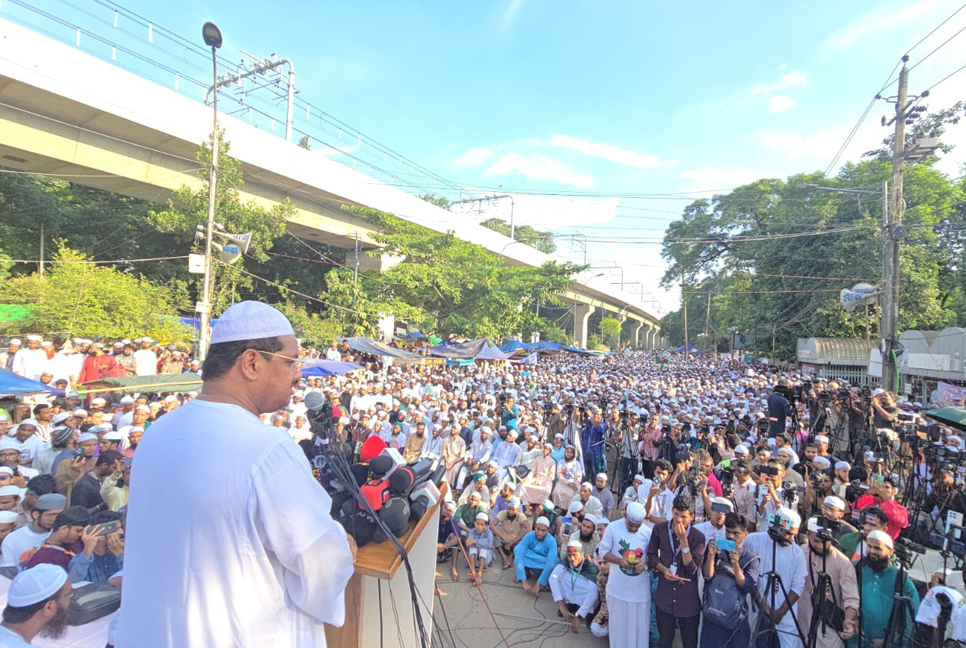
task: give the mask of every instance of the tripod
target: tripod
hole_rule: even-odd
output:
[[[831,576],[826,572],[828,547],[822,557],[822,568],[818,575],[818,582],[812,581],[812,590],[811,595],[812,611],[805,648],[815,648],[818,638],[818,631],[820,626],[824,635],[829,629],[829,619],[822,612],[823,605],[830,595],[833,604],[838,607],[837,597],[833,586]],[[827,540],[820,536],[830,548],[831,544],[831,537]],[[811,560],[809,560],[809,578],[812,579]],[[832,627],[833,632],[838,632],[842,629]]]
[[[768,604],[763,600],[760,592],[756,591],[754,595],[755,604],[759,612],[749,646],[756,646],[759,636],[774,634],[773,645],[778,643],[778,633],[781,632],[776,625],[772,625],[770,619],[768,628],[762,627],[765,616],[765,608],[774,614],[777,592],[781,592],[786,603],[788,602],[788,591],[783,582],[781,576],[775,569],[778,543],[774,535],[776,533],[784,534],[779,518],[776,516],[772,526],[768,530],[772,544],[771,559],[771,570],[766,574],[767,578],[765,591],[769,598]],[[793,608],[793,604],[789,604],[788,614],[790,614],[795,625],[795,631],[804,646],[806,642]]]
[[[904,561],[900,559],[898,572],[895,583],[895,595],[884,639],[883,648],[905,648],[907,645],[905,640],[906,636],[907,617],[914,621],[916,614],[909,597],[905,596],[905,584],[907,577]]]

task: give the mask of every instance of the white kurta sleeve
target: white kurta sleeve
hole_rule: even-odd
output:
[[[330,517],[331,498],[312,476],[304,454],[291,438],[280,434],[279,441],[268,448],[253,469],[254,512],[257,531],[263,544],[278,560],[283,570],[283,585],[288,599],[301,610],[319,621],[339,626],[345,621],[344,590],[354,571],[353,560],[344,529]]]

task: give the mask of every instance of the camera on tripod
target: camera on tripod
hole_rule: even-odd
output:
[[[720,481],[723,497],[728,498],[732,498],[734,491],[734,472],[730,467],[722,469],[719,481]]]
[[[809,474],[809,480],[813,486],[817,490],[822,490],[826,485],[828,481],[828,477],[826,473],[818,471]]]
[[[925,555],[927,548],[920,544],[911,541],[906,538],[900,537],[895,540],[894,545],[894,553],[907,570],[913,561],[913,554]]]
[[[786,546],[791,543],[791,539],[786,535],[792,531],[791,523],[780,515],[775,514],[771,516],[767,528],[767,533],[769,537],[777,543]]]
[[[826,542],[831,542],[834,538],[834,533],[839,529],[840,521],[830,519],[823,516],[818,516],[814,528],[810,523],[809,530],[815,532],[818,538]]]
[[[846,501],[853,502],[870,490],[870,485],[857,479],[851,481],[846,487]]]

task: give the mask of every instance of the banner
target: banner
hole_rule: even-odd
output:
[[[232,244],[226,244],[218,246],[219,257],[221,261],[226,264],[232,264],[240,259],[243,251],[238,245]]]
[[[234,243],[241,248],[241,253],[247,253],[251,241],[252,233],[232,234],[216,231],[214,234],[225,238]]]
[[[933,393],[931,400],[932,404],[938,406],[962,406],[966,395],[966,387],[962,387],[939,381],[936,389]]]

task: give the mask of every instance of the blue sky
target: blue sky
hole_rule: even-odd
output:
[[[783,177],[801,171],[824,170],[901,54],[958,8],[959,0],[907,0],[903,2],[723,2],[667,3],[553,0],[289,2],[275,7],[250,0],[150,3],[130,1],[121,5],[193,41],[200,41],[200,24],[215,20],[225,34],[225,59],[235,59],[240,50],[291,58],[297,66],[300,97],[474,194],[514,193],[516,223],[591,237],[587,257],[593,265],[621,264],[631,293],[650,292],[664,312],[677,306],[678,294],[660,292],[657,285],[663,267],[658,242],[666,225],[693,199],[761,177]],[[912,73],[910,91],[926,88],[966,62],[966,32],[938,51]],[[855,159],[887,134],[878,119],[892,108],[882,101],[875,106],[842,159]],[[70,21],[91,21],[79,8],[102,17],[112,11],[94,0],[39,0],[33,3]],[[965,9],[911,53],[913,64],[966,25]],[[966,79],[966,71],[934,89],[931,107],[953,104]],[[966,156],[966,125],[949,134],[963,145],[942,162],[944,170],[957,176]],[[411,171],[412,182],[456,199],[459,192]],[[501,200],[477,215],[509,217],[509,204]],[[582,261],[583,251],[561,239],[561,256]],[[633,198],[626,194],[678,193],[674,199]],[[356,153],[377,164],[382,156],[364,147]],[[5,2],[0,17],[18,10]],[[597,281],[620,281],[615,271]],[[346,133],[342,148],[353,149]]]

